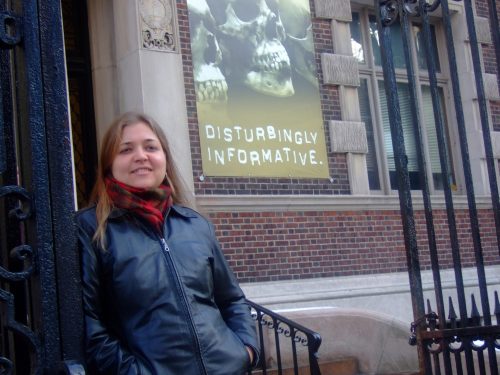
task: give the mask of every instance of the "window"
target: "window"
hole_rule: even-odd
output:
[[[387,109],[376,18],[365,9],[353,13],[351,28],[351,40],[353,56],[358,60],[360,75],[360,86],[358,90],[361,118],[365,124],[368,143],[367,166],[370,189],[388,192],[397,188],[394,157]],[[423,33],[420,25],[415,24],[411,28],[414,66],[417,72],[418,99],[424,155],[431,192],[443,189],[443,183],[435,125],[425,51],[422,44]],[[405,146],[408,159],[408,166],[411,189],[422,190],[417,155],[416,138],[413,130],[409,87],[400,26],[394,25],[391,30],[392,44]],[[448,79],[442,71],[438,50],[437,26],[433,25],[431,29],[433,43],[432,52],[435,58],[438,81],[438,89],[445,128],[447,128],[445,97],[447,91]],[[447,163],[450,171],[449,181],[454,187],[454,180],[452,164],[449,159]],[[449,137],[446,133],[446,148],[451,159]]]

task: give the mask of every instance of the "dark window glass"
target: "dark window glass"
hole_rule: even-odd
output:
[[[361,119],[365,124],[368,146],[368,153],[366,156],[367,167],[369,182],[369,186],[371,190],[380,190],[380,183],[376,153],[373,125],[369,99],[367,79],[361,79],[359,88],[358,89],[358,94],[360,106]]]
[[[393,56],[394,60],[394,64],[395,68],[404,69],[406,68],[401,32],[401,28],[399,24],[395,24],[391,26],[391,43]],[[376,17],[372,15],[373,16],[369,16],[369,26],[370,38],[372,46],[374,57],[374,62],[376,66],[381,66],[381,60],[380,45],[377,26]]]
[[[415,37],[415,43],[419,68],[419,69],[426,70],[428,69],[426,55],[426,50],[424,47],[424,37],[422,27],[419,25],[413,25],[413,29]],[[435,32],[435,27],[431,25],[431,50],[433,55],[436,66],[436,71],[440,73],[440,65],[438,53],[436,37]]]
[[[363,48],[362,37],[361,26],[360,21],[360,17],[359,13],[355,12],[356,13],[352,13],[352,22],[350,23],[351,39],[352,53],[359,63],[365,63],[365,56]]]

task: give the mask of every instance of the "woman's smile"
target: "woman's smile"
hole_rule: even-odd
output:
[[[150,172],[152,172],[152,170],[151,168],[141,167],[132,171],[131,173],[140,174],[146,174]]]

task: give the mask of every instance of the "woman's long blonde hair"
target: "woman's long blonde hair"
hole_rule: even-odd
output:
[[[145,114],[137,112],[128,112],[123,114],[114,120],[106,132],[102,140],[96,180],[91,196],[91,202],[96,205],[97,228],[93,238],[102,248],[105,248],[105,232],[108,218],[113,207],[113,204],[106,191],[105,178],[112,176],[112,164],[116,155],[117,155],[122,138],[123,131],[126,126],[142,123],[150,127],[154,134],[158,137],[166,158],[166,173],[165,182],[172,188],[172,196],[174,204],[186,204],[187,202],[184,192],[184,187],[172,157],[166,136],[157,122],[152,118]]]

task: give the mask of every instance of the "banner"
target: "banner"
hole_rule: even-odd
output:
[[[203,171],[208,176],[300,177],[315,178],[328,178],[329,174],[312,34],[309,0],[202,0],[188,0],[192,57]]]

